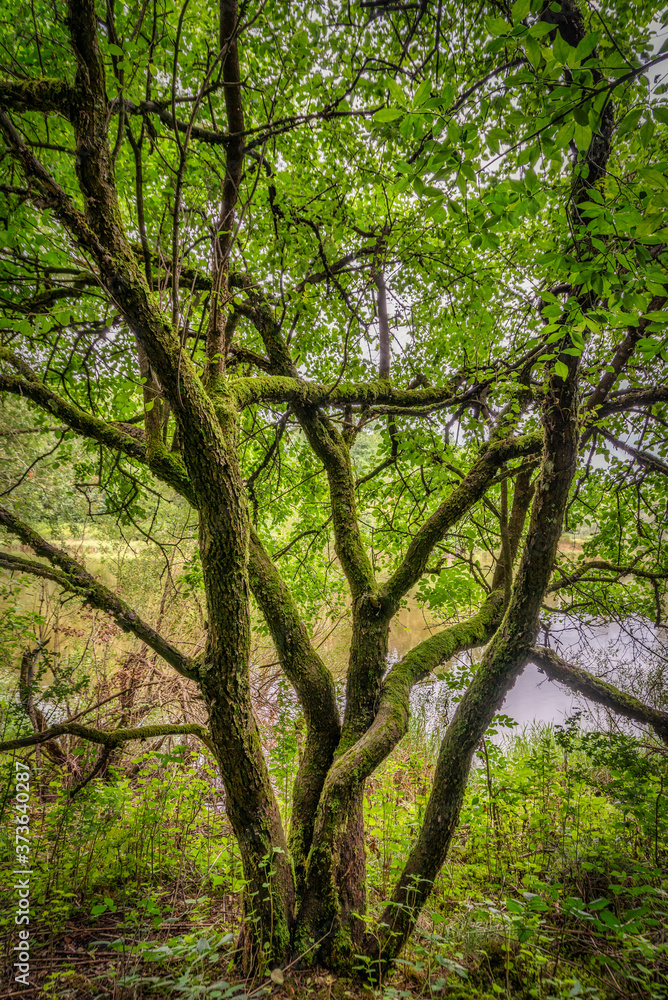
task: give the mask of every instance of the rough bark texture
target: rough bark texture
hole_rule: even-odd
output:
[[[207,337],[208,375],[219,374],[224,370],[225,361],[229,348],[229,339],[226,334],[227,322],[228,283],[230,254],[234,236],[235,210],[238,198],[244,159],[244,118],[242,100],[237,36],[238,26],[238,6],[235,0],[220,0],[220,45],[224,91],[228,129],[228,141],[226,145],[226,161],[219,216],[216,222],[216,234],[213,241],[212,286]]]
[[[390,961],[399,953],[432,889],[433,883],[445,860],[456,826],[474,751],[506,695],[528,660],[538,630],[540,608],[552,571],[570,487],[576,469],[579,436],[577,375],[579,359],[562,355],[569,368],[569,377],[563,381],[553,376],[543,409],[544,455],[523,554],[513,586],[510,603],[471,684],[460,702],[440,748],[432,791],[425,813],[424,822],[392,898],[381,919],[384,930],[380,938],[368,941],[368,946],[381,965]]]
[[[303,889],[306,859],[311,846],[314,819],[322,788],[340,738],[340,723],[333,678],[314,649],[289,590],[256,534],[252,529],[250,551],[250,582],[255,597],[270,628],[282,668],[295,689],[303,709],[307,728],[306,743],[294,785],[289,843],[298,890]]]

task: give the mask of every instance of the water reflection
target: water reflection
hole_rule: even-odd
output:
[[[550,645],[564,658],[647,701],[648,672],[664,663],[668,667],[668,630],[663,626],[657,627],[645,620],[630,617],[620,622],[583,621],[571,616],[553,616],[548,629],[541,632],[537,643]],[[520,728],[537,724],[560,725],[577,711],[584,710],[583,724],[598,722],[600,709],[592,708],[585,699],[558,683],[550,680],[533,665],[529,663],[506,698],[501,711],[514,719]],[[393,626],[390,638],[390,663],[395,662],[432,632],[435,627],[426,620],[421,610],[414,605],[404,609]],[[416,695],[416,704],[424,705],[427,719],[437,726],[442,720],[435,716],[442,711],[448,682],[431,680]],[[467,655],[475,661],[482,655],[481,650]],[[447,672],[452,663],[442,669]]]

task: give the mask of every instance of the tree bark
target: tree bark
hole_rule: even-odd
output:
[[[570,373],[564,381],[553,374],[543,410],[544,455],[531,513],[529,531],[506,613],[484,656],[472,682],[463,697],[441,745],[432,789],[421,830],[390,901],[381,918],[381,934],[367,940],[367,951],[381,967],[387,967],[401,950],[432,890],[434,881],[444,862],[456,828],[474,751],[504,699],[528,660],[538,630],[541,605],[552,572],[569,492],[576,467],[579,441],[577,376],[580,360],[571,355],[559,354]],[[570,341],[567,335],[560,344],[560,350],[567,347]]]

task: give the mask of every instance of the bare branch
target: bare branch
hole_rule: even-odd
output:
[[[631,574],[640,578],[654,581],[668,578],[668,572],[654,572],[642,569],[634,563],[619,565],[607,560],[596,559],[583,562],[574,571],[551,583],[547,589],[546,593],[551,593],[570,586],[582,579],[588,573],[593,570],[612,572],[618,578]],[[602,577],[602,581],[609,581],[609,577]]]
[[[120,729],[113,731],[98,730],[75,722],[55,725],[34,735],[0,743],[0,753],[40,744],[63,735],[72,735],[109,748],[115,748],[127,742],[146,739],[158,736],[175,735],[197,735],[216,757],[216,751],[206,728],[198,724],[160,724],[129,729]]]
[[[610,444],[634,458],[638,463],[656,471],[668,476],[668,465],[659,458],[646,451],[634,447],[620,440],[604,428],[599,426],[595,430],[595,432],[601,434]]]

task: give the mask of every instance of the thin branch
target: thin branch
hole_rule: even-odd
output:
[[[596,428],[596,432],[602,435],[613,446],[629,455],[642,465],[668,476],[668,465],[659,458],[646,451],[634,447],[620,440],[605,429],[600,426]]]
[[[109,748],[115,748],[127,742],[146,739],[158,736],[188,734],[196,735],[216,756],[216,751],[206,728],[198,724],[161,724],[130,729],[120,729],[113,731],[104,731],[85,726],[79,723],[65,723],[55,725],[41,732],[27,737],[6,741],[0,743],[0,753],[36,745],[63,735],[72,735]]]

